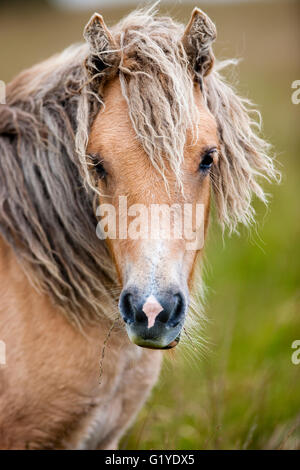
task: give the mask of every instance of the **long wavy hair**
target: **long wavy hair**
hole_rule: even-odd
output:
[[[96,38],[87,37],[87,43],[70,47],[61,53],[21,73],[7,86],[7,104],[0,107],[0,233],[13,249],[29,277],[39,290],[47,292],[70,320],[76,323],[97,320],[104,315],[112,317],[116,312],[116,301],[119,289],[114,265],[104,242],[97,238],[95,227],[97,222],[93,208],[96,195],[96,188],[86,151],[90,127],[97,113],[103,105],[102,94],[107,79],[118,74],[134,130],[154,166],[163,175],[167,159],[179,182],[186,131],[193,126],[196,114],[193,98],[193,80],[189,71],[188,58],[180,41],[184,28],[167,17],[160,17],[150,10],[134,12],[110,30],[120,59],[115,61],[114,51],[106,52],[105,61],[107,67],[91,74],[96,58],[103,61],[102,51],[98,51]],[[220,224],[234,231],[239,223],[249,225],[254,220],[253,195],[266,202],[266,196],[259,182],[260,177],[270,180],[278,177],[269,153],[269,145],[259,136],[260,124],[255,118],[255,111],[249,101],[239,97],[220,75],[220,71],[227,63],[215,63],[210,74],[205,77],[202,85],[204,98],[218,125],[221,150],[218,165],[214,168],[211,177]]]

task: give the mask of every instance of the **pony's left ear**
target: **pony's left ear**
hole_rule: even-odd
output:
[[[194,8],[191,18],[186,28],[182,39],[182,43],[187,55],[188,59],[193,70],[197,76],[205,76],[211,71],[214,61],[214,57],[211,46],[213,41],[216,39],[216,29],[214,24],[206,14],[198,8]]]
[[[86,68],[90,77],[95,77],[95,82],[100,82],[96,78],[111,71],[119,64],[120,59],[120,55],[117,49],[117,46],[101,15],[97,13],[94,13],[84,29],[84,37],[89,46],[89,54],[85,62]]]

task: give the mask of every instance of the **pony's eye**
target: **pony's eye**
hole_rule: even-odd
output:
[[[107,173],[103,165],[103,162],[98,154],[90,154],[89,156],[91,160],[91,164],[93,169],[97,174],[100,179],[105,179],[107,175]]]
[[[205,153],[199,166],[199,169],[202,171],[206,171],[210,169],[214,161],[214,156],[217,151],[217,149],[216,148],[212,148],[205,152]]]
[[[105,179],[107,175],[107,173],[102,163],[103,162],[97,162],[94,167],[96,172],[100,178],[101,179]]]

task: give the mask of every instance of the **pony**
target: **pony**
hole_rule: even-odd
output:
[[[109,30],[100,14],[95,13],[85,27],[83,44],[75,45],[21,73],[7,85],[6,103],[0,107],[0,338],[6,347],[6,364],[0,367],[0,445],[2,449],[115,449],[147,398],[158,378],[164,349],[176,348],[185,322],[190,325],[193,292],[199,292],[202,282],[195,276],[203,256],[203,243],[187,250],[187,237],[164,237],[154,222],[149,223],[159,236],[153,238],[104,236],[104,228],[99,221],[99,208],[114,207],[118,227],[132,219],[133,213],[121,214],[119,200],[125,197],[130,207],[141,203],[145,208],[189,204],[191,208],[202,207],[201,231],[206,237],[212,198],[221,227],[235,232],[239,224],[250,225],[255,217],[252,201],[255,195],[266,204],[267,199],[260,182],[261,177],[270,181],[278,177],[268,145],[261,136],[251,103],[239,96],[219,73],[227,63],[215,61],[212,46],[217,34],[214,23],[196,7],[187,26],[161,16],[152,8],[133,12]],[[191,231],[196,234],[198,228],[193,215]]]

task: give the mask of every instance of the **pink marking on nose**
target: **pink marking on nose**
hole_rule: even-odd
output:
[[[148,329],[152,327],[154,325],[157,315],[164,309],[153,295],[150,295],[146,300],[146,301],[142,308],[143,311],[146,315],[148,319]]]

